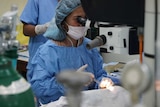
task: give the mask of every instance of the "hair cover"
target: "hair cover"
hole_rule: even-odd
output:
[[[80,0],[60,0],[60,1],[57,6],[55,16],[51,21],[49,26],[47,30],[44,35],[46,37],[56,40],[62,40],[66,38],[66,34],[64,30],[61,25],[62,22],[65,18],[66,17],[75,9],[79,6],[81,5],[81,4]]]

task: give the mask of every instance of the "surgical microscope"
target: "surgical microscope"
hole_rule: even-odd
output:
[[[132,103],[133,107],[137,106],[144,107],[160,107],[160,70],[160,35],[159,31],[160,31],[159,23],[160,17],[159,13],[160,11],[159,6],[160,8],[160,1],[158,0],[81,0],[83,8],[87,15],[90,21],[98,22],[107,23],[114,25],[114,28],[117,28],[117,26],[124,26],[122,27],[118,27],[118,29],[125,29],[124,31],[128,33],[128,29],[130,29],[130,27],[136,27],[137,29],[137,35],[139,36],[143,36],[143,53],[141,53],[142,57],[141,61],[139,63],[133,64],[126,64],[126,65],[123,70],[122,75],[122,86],[128,90],[131,94]],[[122,45],[110,45],[111,41],[112,34],[111,32],[109,33],[113,27],[112,28],[110,27],[108,31],[104,28],[101,29],[101,31],[100,35],[108,35],[107,40],[103,40],[104,36],[98,37],[97,38],[98,42],[94,42],[94,46],[89,44],[90,45],[86,47],[92,48],[92,46],[94,47],[99,46],[106,47],[108,48],[104,49],[110,52],[123,53],[124,54],[129,52],[130,51],[123,50],[120,52],[121,49],[117,49],[123,46],[128,46],[128,42],[124,39],[123,38],[124,41]],[[124,33],[121,35],[125,36],[127,38]],[[119,39],[118,39],[114,41],[119,41]],[[102,42],[106,41],[106,43]],[[92,42],[95,41],[94,39]]]

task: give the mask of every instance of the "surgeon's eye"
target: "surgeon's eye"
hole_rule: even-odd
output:
[[[85,26],[87,18],[84,18],[80,16],[77,17],[77,22],[81,24],[83,26]]]

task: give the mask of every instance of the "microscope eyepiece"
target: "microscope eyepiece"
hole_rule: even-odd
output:
[[[78,18],[77,16],[77,22],[81,24],[83,26],[85,26],[87,19],[88,18],[84,18],[79,16]]]
[[[91,41],[86,45],[87,49],[91,49],[95,47],[97,47],[103,45],[107,42],[107,40],[105,36],[106,35],[102,35],[98,36],[94,39]]]

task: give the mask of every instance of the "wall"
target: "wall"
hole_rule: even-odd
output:
[[[0,16],[7,11],[11,9],[10,8],[12,4],[16,4],[18,7],[18,11],[19,9],[18,15],[20,15],[27,1],[28,0],[0,0]]]

